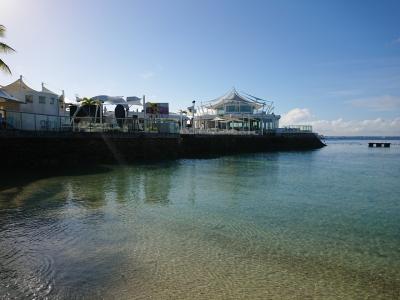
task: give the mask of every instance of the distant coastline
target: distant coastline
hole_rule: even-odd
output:
[[[324,136],[324,139],[329,140],[400,140],[400,136]]]

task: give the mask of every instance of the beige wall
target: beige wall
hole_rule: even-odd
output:
[[[6,110],[19,111],[20,107],[19,109],[20,104],[16,102],[8,101],[6,102],[0,102],[0,110]]]
[[[23,87],[21,88],[18,87],[18,84],[9,86],[3,88],[7,93],[20,100],[25,102],[27,94],[28,95],[32,96],[32,103],[27,103],[19,105],[19,111],[23,112],[41,114],[58,115],[59,109],[58,102],[59,96],[54,94],[36,91],[31,89],[27,89]],[[39,97],[44,97],[45,103],[39,103]],[[51,99],[54,99],[52,104]]]

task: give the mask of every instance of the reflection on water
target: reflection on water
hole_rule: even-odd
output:
[[[121,167],[117,166],[52,174],[8,175],[0,180],[0,298],[107,298],[198,299],[217,298],[234,299],[303,298],[371,298],[394,299],[400,297],[400,250],[399,200],[400,148],[394,147],[380,152],[366,148],[361,144],[333,144],[319,151],[240,155],[206,160],[183,160]]]
[[[171,179],[174,175],[174,171],[178,168],[176,162],[168,162],[154,166],[146,166],[141,174],[142,185],[144,190],[144,201],[148,204],[163,205],[168,204],[170,200],[169,195],[171,187]]]

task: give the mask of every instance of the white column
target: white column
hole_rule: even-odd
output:
[[[197,101],[192,101],[192,120],[193,134],[195,134],[195,102]]]

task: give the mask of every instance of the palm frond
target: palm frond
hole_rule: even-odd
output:
[[[15,50],[11,47],[6,44],[0,42],[0,52],[6,53],[11,52],[15,52]]]
[[[84,97],[81,102],[81,105],[95,105],[97,104],[95,100],[85,97]]]
[[[4,37],[4,36],[6,29],[4,25],[0,25],[0,37]]]
[[[6,73],[12,74],[10,69],[4,61],[0,59],[0,70],[4,71]]]

